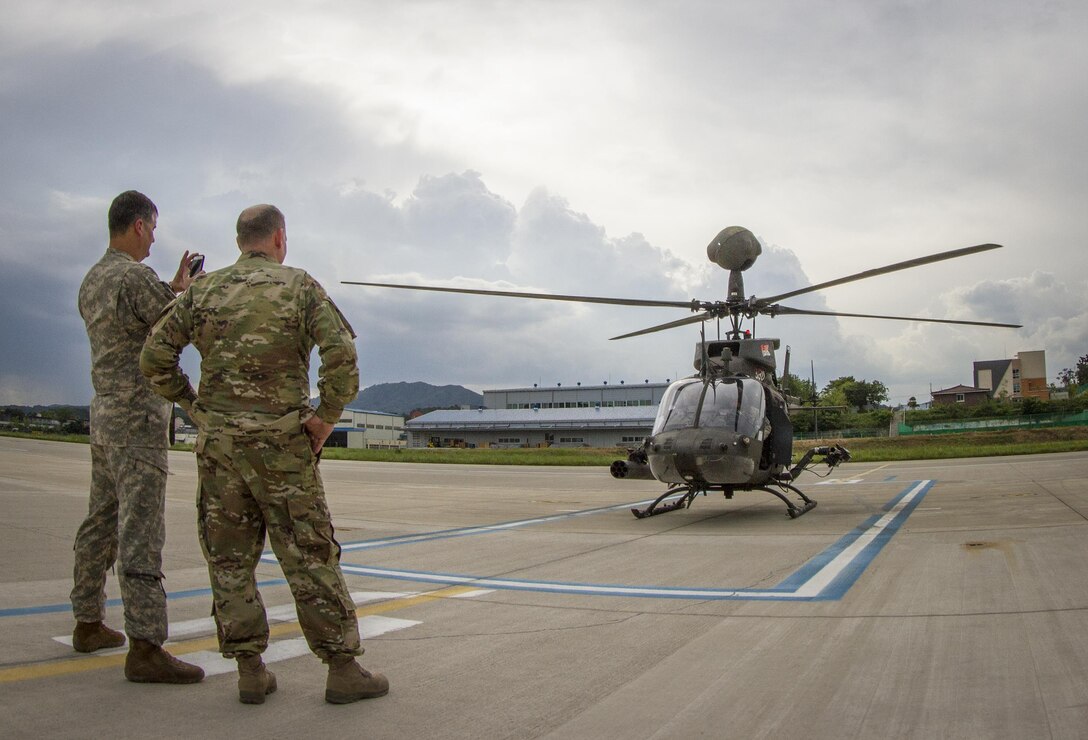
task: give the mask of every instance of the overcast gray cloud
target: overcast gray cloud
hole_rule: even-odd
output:
[[[1088,95],[1076,72],[1085,68],[1086,8],[1073,2],[672,3],[561,2],[255,3],[166,5],[45,0],[32,4],[5,3],[0,39],[0,154],[5,165],[0,184],[0,402],[88,402],[88,350],[74,306],[79,279],[105,246],[105,210],[115,193],[135,186],[160,205],[159,240],[148,263],[168,277],[183,249],[204,251],[211,269],[234,260],[233,221],[243,206],[274,201],[288,214],[290,262],[308,269],[329,288],[359,331],[364,383],[416,379],[481,388],[532,383],[660,380],[688,373],[697,327],[609,343],[610,336],[682,317],[683,312],[382,291],[339,285],[340,280],[401,280],[522,290],[687,300],[724,298],[726,274],[705,262],[704,246],[724,225],[745,224],[764,240],[765,253],[745,277],[748,294],[768,295],[932,252],[992,241],[1006,249],[792,299],[788,304],[816,309],[1024,322],[1021,332],[790,316],[758,322],[758,330],[793,346],[794,363],[815,364],[818,383],[845,374],[888,382],[894,401],[970,380],[971,361],[1045,348],[1051,378],[1088,350],[1083,304],[1088,278],[1080,213],[1088,185],[1082,129]]]

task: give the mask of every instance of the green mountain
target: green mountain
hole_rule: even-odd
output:
[[[457,385],[437,386],[422,382],[397,382],[378,384],[363,389],[348,407],[352,409],[374,411],[406,415],[418,409],[457,408],[461,406],[480,407],[483,403],[483,395]]]

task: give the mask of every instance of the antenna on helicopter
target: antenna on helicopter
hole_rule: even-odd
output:
[[[700,351],[702,356],[699,370],[701,377],[706,378],[710,371],[710,367],[709,354],[705,337],[705,322],[700,323]]]

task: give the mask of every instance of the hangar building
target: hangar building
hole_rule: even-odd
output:
[[[345,408],[326,444],[330,447],[340,447],[378,449],[401,448],[407,446],[407,436],[405,432],[404,416],[381,412],[360,410]]]
[[[642,383],[644,384],[521,388],[484,391],[485,408],[435,411],[408,421],[405,425],[411,447],[619,447],[639,445],[651,432],[661,398],[669,383]]]

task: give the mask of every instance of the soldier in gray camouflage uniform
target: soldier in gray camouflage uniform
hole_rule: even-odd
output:
[[[340,555],[317,466],[317,455],[345,406],[358,393],[358,370],[353,331],[320,285],[303,270],[283,266],[287,247],[284,215],[273,206],[261,205],[244,210],[237,221],[237,241],[242,254],[235,264],[201,277],[166,310],[153,329],[141,354],[141,370],[157,392],[188,409],[201,430],[196,445],[199,479],[198,509],[201,543],[208,563],[221,653],[238,660],[240,701],[259,704],[276,689],[275,678],[260,659],[268,644],[269,628],[254,574],[267,534],[294,596],[300,623],[311,650],[330,666],[325,700],[340,704],[385,694],[389,684],[383,675],[366,671],[354,660],[362,651],[354,607],[339,565]],[[199,395],[178,365],[181,350],[191,342],[202,355]],[[309,359],[315,344],[321,356],[318,409],[309,406]]]
[[[88,515],[78,530],[75,542],[74,586],[70,599],[77,622],[72,645],[81,652],[122,646],[125,637],[104,625],[106,573],[119,558],[119,579],[130,646],[125,668],[126,677],[136,682],[193,683],[204,677],[201,669],[175,659],[160,647],[167,638],[166,596],[162,586],[161,553],[165,538],[164,507],[167,470],[167,438],[172,406],[156,395],[138,371],[139,354],[151,325],[169,302],[189,284],[189,253],[185,251],[173,282],[166,285],[143,260],[148,257],[157,223],[157,209],[149,198],[135,191],[124,192],[112,202],[108,216],[110,239],[106,254],[89,270],[80,288],[78,303],[91,345],[93,397],[90,412],[92,475]]]

